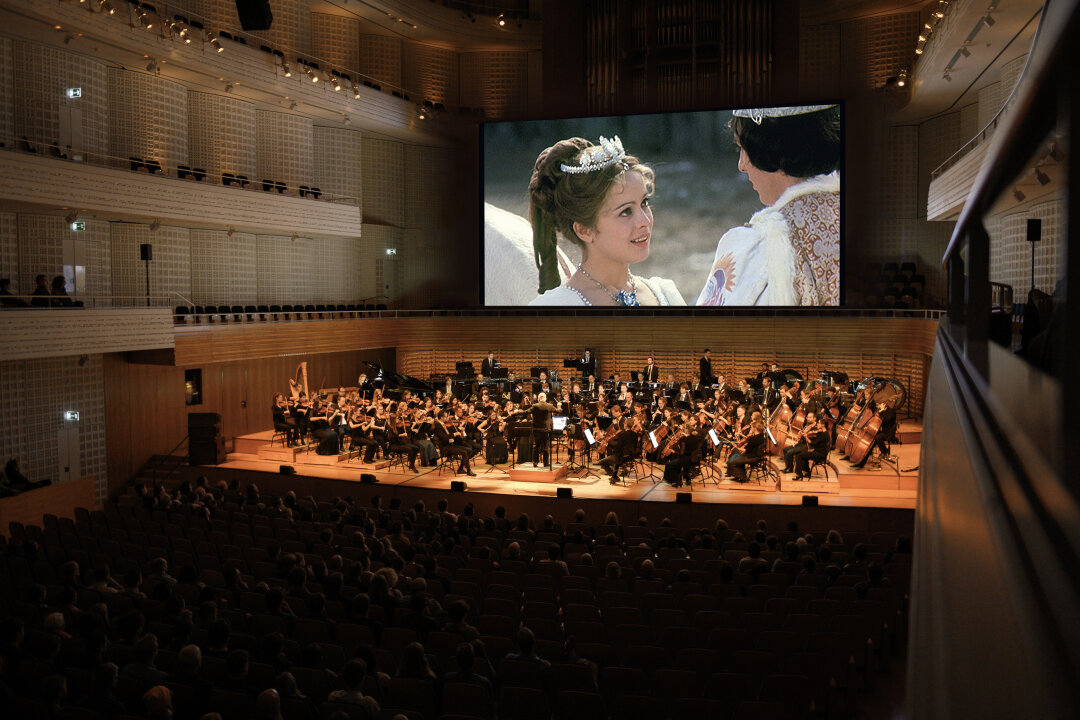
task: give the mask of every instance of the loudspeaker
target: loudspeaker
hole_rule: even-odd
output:
[[[467,486],[465,482],[461,481],[451,481],[451,486],[450,488],[452,492],[462,492],[466,490]]]
[[[1027,233],[1026,238],[1028,242],[1039,242],[1041,239],[1041,228],[1042,220],[1037,218],[1029,218],[1027,221]]]
[[[140,245],[140,260],[145,261],[152,261],[152,245],[148,243],[144,243]]]
[[[293,466],[285,465],[281,465],[279,468],[279,473],[283,475],[290,475],[295,474],[295,469]]]
[[[189,427],[188,433],[191,442],[206,441],[212,441],[220,436],[220,427],[215,426],[205,427],[199,426]]]
[[[568,499],[573,497],[573,492],[572,488],[566,487],[558,487],[556,494],[557,498],[566,498]]]
[[[236,0],[236,6],[242,29],[246,31],[253,31],[270,30],[273,20],[269,0]]]
[[[360,480],[362,484],[374,484],[378,482],[376,476],[370,473],[362,473]]]
[[[692,501],[692,493],[688,492],[680,492],[676,494],[676,504],[690,504]]]
[[[217,439],[192,441],[189,446],[189,465],[216,465],[225,460],[224,438],[218,436]]]
[[[197,427],[220,426],[221,420],[221,415],[217,413],[189,413],[188,418],[188,428]]]
[[[817,507],[819,504],[819,499],[817,496],[813,496],[804,495],[802,498],[802,505],[808,507]]]

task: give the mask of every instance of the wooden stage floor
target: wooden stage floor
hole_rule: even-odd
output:
[[[569,471],[565,468],[565,453],[555,459],[552,473],[541,467],[534,471],[531,463],[492,468],[479,461],[472,465],[477,476],[455,475],[448,469],[422,468],[415,474],[381,460],[371,466],[345,456],[319,456],[312,452],[269,445],[272,431],[236,437],[227,459],[219,468],[277,473],[282,465],[291,465],[298,476],[359,482],[362,474],[373,473],[381,485],[448,490],[453,479],[464,481],[469,492],[546,497],[555,497],[557,487],[571,487],[575,498],[661,502],[675,502],[677,492],[692,491],[693,503],[724,503],[782,505],[801,505],[804,494],[816,496],[820,505],[844,507],[915,508],[921,441],[921,423],[906,421],[901,423],[899,435],[902,442],[891,446],[896,463],[882,463],[880,469],[857,469],[831,452],[827,479],[819,469],[809,481],[795,481],[792,474],[779,474],[779,482],[741,484],[729,481],[695,478],[691,488],[674,488],[661,481],[663,465],[644,464],[618,485],[611,485],[605,473],[595,463],[587,470]],[[776,470],[782,469],[782,458],[770,460]],[[714,475],[721,477],[722,464]]]

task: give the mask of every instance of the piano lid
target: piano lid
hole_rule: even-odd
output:
[[[423,393],[430,394],[434,393],[434,389],[429,383],[409,375],[384,370],[380,365],[374,362],[365,360],[360,363],[369,369],[369,375],[374,386],[383,388],[385,394],[390,391],[410,390],[414,393]]]

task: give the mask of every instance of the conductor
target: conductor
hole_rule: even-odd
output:
[[[533,436],[533,466],[536,467],[538,462],[542,460],[543,465],[550,467],[550,445],[552,426],[552,413],[556,411],[556,407],[548,402],[546,394],[542,392],[537,397],[537,401],[531,405]]]

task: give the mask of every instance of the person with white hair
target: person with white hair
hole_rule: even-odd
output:
[[[542,392],[537,395],[537,400],[529,407],[532,417],[533,439],[533,466],[536,467],[539,461],[544,465],[550,467],[550,444],[552,428],[552,415],[557,409],[554,405],[547,403],[547,394]]]

